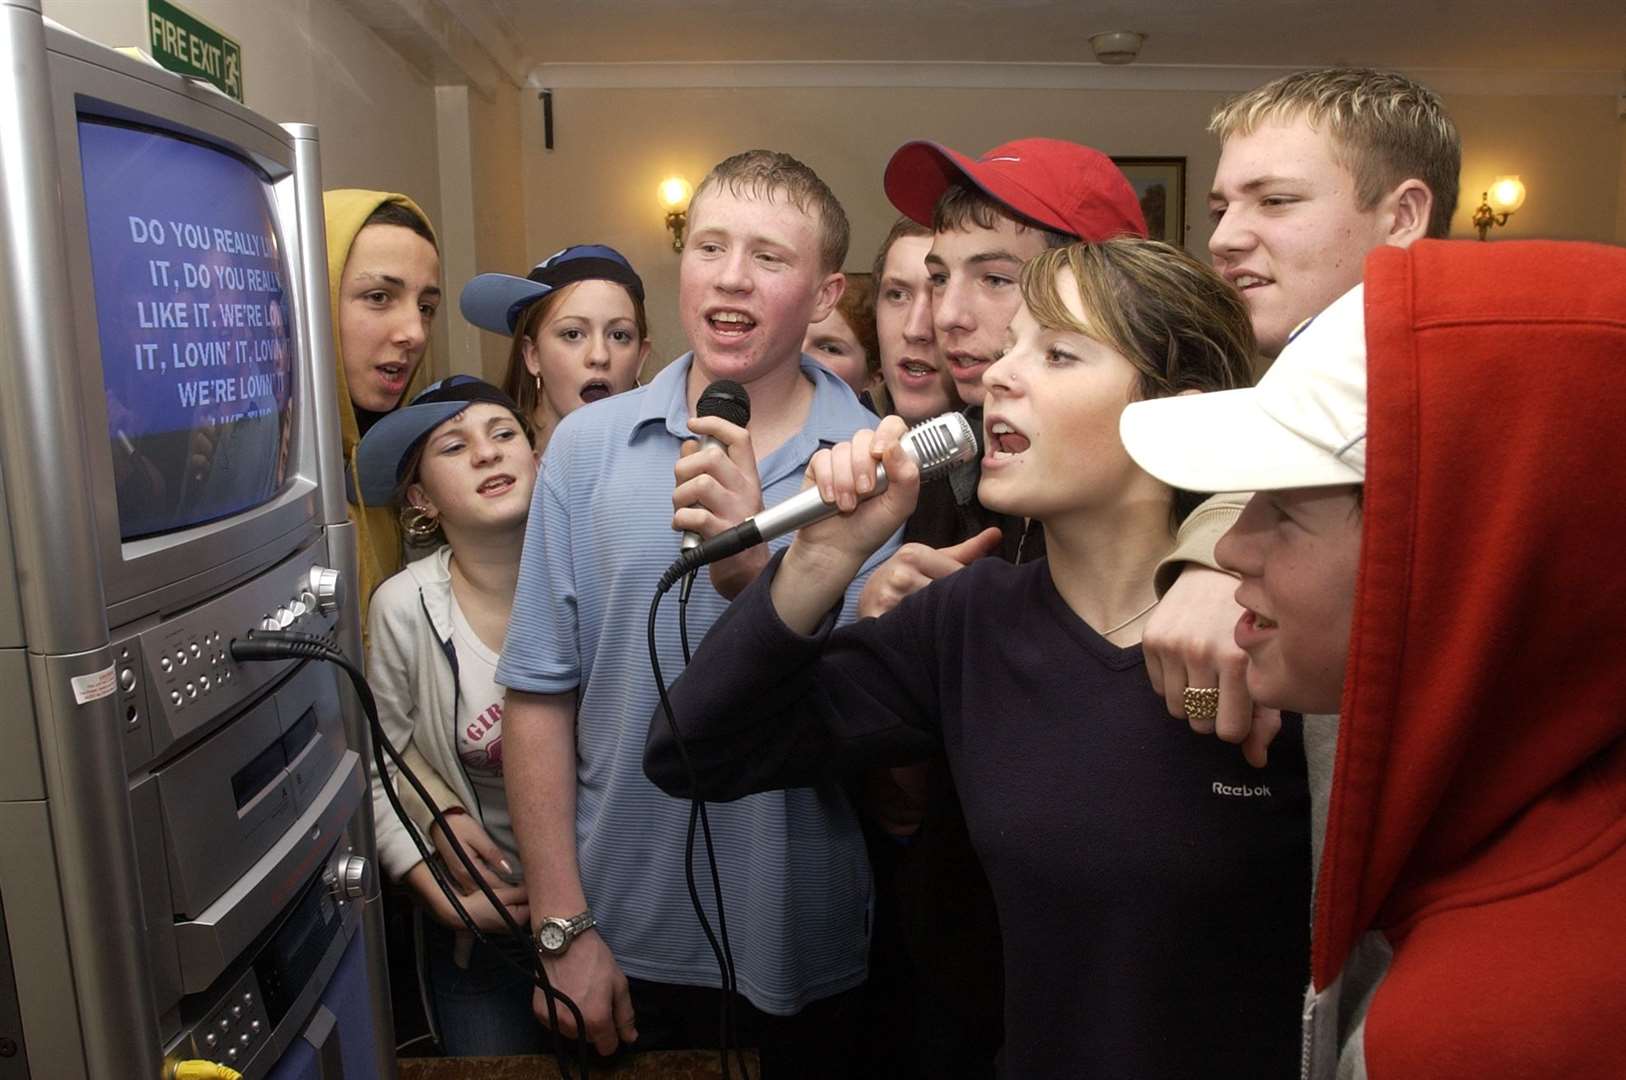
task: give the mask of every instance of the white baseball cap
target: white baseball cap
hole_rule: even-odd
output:
[[[1298,329],[1259,384],[1249,388],[1133,402],[1121,414],[1120,435],[1126,450],[1143,470],[1173,487],[1194,492],[1242,492],[1356,484],[1364,482],[1367,422],[1364,286],[1356,286]]]

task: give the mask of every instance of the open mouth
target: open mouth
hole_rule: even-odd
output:
[[[986,430],[986,440],[988,456],[997,458],[1014,456],[1024,453],[1030,446],[1030,440],[1009,424],[1001,420],[997,420],[988,424]]]
[[[395,390],[404,389],[410,369],[406,364],[389,364],[377,365],[375,368],[386,387]]]
[[[753,319],[741,312],[724,310],[715,312],[707,316],[706,321],[714,333],[721,337],[741,337],[755,329],[757,324]]]
[[[1249,273],[1241,273],[1231,277],[1231,281],[1234,287],[1245,293],[1251,290],[1275,283],[1270,279]]]
[[[590,403],[604,399],[612,395],[613,391],[609,383],[601,379],[595,379],[588,382],[581,388],[579,396],[584,403]]]
[[[916,382],[925,382],[936,378],[938,371],[935,367],[915,358],[906,358],[898,364],[899,373],[908,380]]]
[[[1245,611],[1243,618],[1249,627],[1259,630],[1270,630],[1278,628],[1278,623],[1250,609]]]
[[[514,487],[515,479],[512,475],[501,474],[492,477],[480,484],[476,491],[483,496],[497,496],[505,493]]]

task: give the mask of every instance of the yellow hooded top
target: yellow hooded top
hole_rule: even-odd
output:
[[[361,501],[354,452],[359,439],[359,428],[348,388],[340,334],[340,290],[343,272],[353,241],[374,209],[386,203],[401,203],[429,223],[429,217],[410,197],[401,194],[357,189],[338,189],[324,192],[330,304],[337,371],[338,404],[349,501],[349,517],[357,529],[360,612],[364,633],[367,626],[367,606],[375,588],[402,567],[402,542],[397,511],[394,506],[368,507]],[[401,400],[408,400],[421,386],[429,366],[427,348]]]

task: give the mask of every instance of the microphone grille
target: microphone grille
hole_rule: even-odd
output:
[[[721,379],[713,382],[706,387],[696,405],[696,416],[716,416],[742,428],[748,424],[751,412],[749,397],[744,387],[734,380]]]
[[[967,418],[959,412],[949,412],[917,425],[906,433],[904,440],[906,448],[921,470],[922,480],[934,479],[955,465],[973,460],[978,453],[976,436]]]

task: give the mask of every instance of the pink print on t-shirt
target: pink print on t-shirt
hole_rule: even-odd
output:
[[[459,733],[459,753],[464,765],[469,771],[502,776],[502,703],[498,701],[491,704]]]

